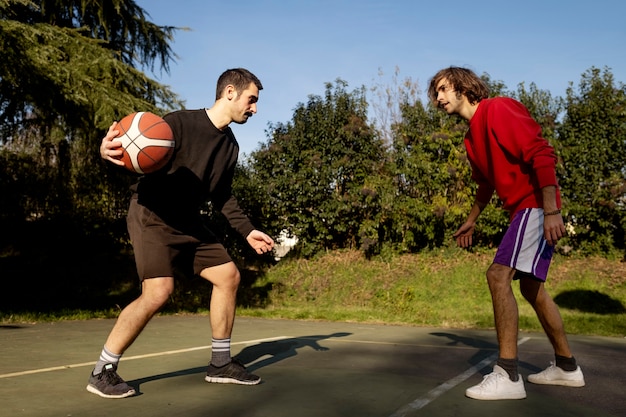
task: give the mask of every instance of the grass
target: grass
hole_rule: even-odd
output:
[[[453,328],[493,328],[493,312],[484,273],[493,259],[493,251],[469,253],[456,247],[430,252],[366,260],[360,252],[350,251],[331,252],[311,260],[285,259],[264,273],[244,270],[239,296],[238,315],[253,317],[362,322]],[[626,263],[598,257],[578,259],[555,256],[546,287],[559,306],[568,333],[620,337],[626,336]],[[22,292],[14,295],[13,308],[5,310],[0,304],[0,324],[7,323],[116,317],[121,308],[138,294],[136,279],[132,272],[132,260],[124,259],[119,263],[127,269],[107,263],[102,275],[92,279],[88,284],[99,283],[95,295],[93,288],[82,288],[76,283],[85,282],[81,272],[77,270],[75,283],[46,297],[24,292],[24,301],[17,300]],[[207,313],[206,306],[210,295],[209,286],[202,280],[181,280],[171,301],[162,314]],[[541,332],[541,327],[532,309],[520,295],[518,285],[514,282],[513,287],[518,300],[521,330]],[[41,301],[55,299],[60,307],[41,309]],[[103,286],[107,276],[112,288]],[[25,268],[14,268],[16,273],[25,272]],[[58,298],[68,293],[66,302]],[[114,270],[119,273],[111,282]]]
[[[493,253],[470,253],[455,248],[436,252],[399,256],[389,260],[366,260],[359,252],[332,252],[313,260],[294,260],[279,264],[254,284],[258,287],[270,288],[266,302],[262,307],[241,308],[237,314],[249,316],[296,319],[333,320],[458,328],[493,328],[492,305],[485,278],[485,272],[492,260]],[[598,258],[570,259],[556,256],[545,287],[559,305],[568,333],[626,337],[626,265],[616,260]],[[518,284],[514,282],[513,287],[519,305],[521,330],[541,331],[541,326],[532,309],[520,294]]]

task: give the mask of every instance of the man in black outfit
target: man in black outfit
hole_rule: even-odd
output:
[[[218,79],[215,104],[209,109],[177,111],[164,116],[176,139],[175,151],[168,165],[161,170],[144,176],[134,185],[127,218],[128,227],[142,289],[141,295],[123,309],[107,339],[87,386],[88,391],[106,398],[122,398],[134,395],[136,391],[117,374],[118,361],[150,320],[168,300],[174,288],[174,268],[181,266],[193,266],[194,272],[214,285],[209,309],[212,332],[212,355],[205,378],[207,382],[253,385],[260,383],[260,378],[247,372],[243,365],[232,359],[230,352],[230,341],[235,315],[236,294],[240,279],[240,273],[225,249],[212,232],[204,226],[200,213],[200,205],[207,200],[226,217],[232,227],[244,236],[259,255],[273,250],[274,242],[267,234],[255,229],[230,192],[238,156],[239,146],[229,126],[231,122],[243,124],[256,112],[259,92],[263,87],[258,78],[246,69],[238,68],[225,71]],[[100,152],[102,158],[116,165],[123,165],[119,158],[122,154],[121,143],[115,139],[118,133],[114,122],[101,143]]]

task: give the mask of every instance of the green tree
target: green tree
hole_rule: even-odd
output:
[[[389,235],[399,251],[415,251],[425,247],[433,247],[443,244],[451,226],[445,222],[451,213],[456,213],[455,217],[465,212],[471,201],[467,184],[469,168],[463,149],[463,138],[466,125],[461,121],[448,116],[429,105],[424,106],[420,100],[414,103],[403,103],[401,107],[402,121],[394,127],[395,138],[391,156],[394,180],[397,195],[391,216],[394,220]]]
[[[265,198],[265,211],[271,218],[268,230],[285,230],[297,236],[305,257],[321,249],[358,248],[360,244],[359,231],[362,223],[371,216],[371,210],[367,205],[368,191],[365,187],[367,179],[380,168],[385,154],[383,144],[367,121],[367,106],[364,87],[348,93],[346,81],[338,80],[333,84],[327,83],[324,97],[311,95],[306,104],[300,103],[296,108],[291,122],[271,125],[269,141],[251,154],[249,164],[256,177],[253,182]]]
[[[390,151],[391,168],[394,186],[394,203],[386,217],[385,236],[395,251],[416,251],[426,247],[436,247],[448,244],[454,231],[465,219],[473,203],[476,186],[471,178],[471,168],[467,159],[463,140],[467,129],[466,121],[458,117],[451,117],[435,108],[429,103],[425,105],[411,93],[416,87],[407,80],[403,85],[406,91],[397,95],[400,99],[400,119],[393,127],[393,145]],[[478,244],[493,245],[497,243],[507,224],[507,215],[500,210],[498,199],[494,196],[492,205],[488,206],[482,214],[475,236]],[[501,82],[491,80],[487,73],[481,76],[490,87],[493,96],[507,93],[505,85]]]
[[[553,98],[550,92],[546,90],[540,90],[535,83],[530,83],[527,90],[525,83],[519,83],[516,93],[510,94],[524,104],[529,111],[534,120],[541,126],[543,137],[549,141],[554,147],[558,124],[558,119],[563,111],[563,100],[559,98]]]
[[[20,201],[21,207],[12,206],[3,216],[15,218],[69,216],[80,213],[83,218],[112,217],[121,213],[119,198],[131,177],[112,174],[98,159],[99,142],[110,123],[133,111],[145,110],[158,113],[182,104],[174,93],[164,86],[148,78],[140,69],[157,64],[165,71],[174,57],[169,46],[174,28],[157,26],[147,21],[143,10],[130,0],[97,1],[0,0],[0,47],[4,53],[0,65],[0,149],[4,160],[1,185],[7,186],[6,191],[20,190],[19,181],[33,185],[29,195],[4,195],[13,201]]]
[[[0,65],[0,220],[0,269],[12,281],[13,291],[3,293],[0,303],[6,309],[31,308],[39,312],[54,307],[92,307],[110,303],[109,295],[115,282],[135,282],[133,262],[128,255],[124,220],[127,204],[128,185],[134,177],[101,161],[98,151],[101,139],[112,121],[139,110],[161,113],[182,104],[170,89],[147,77],[141,70],[155,67],[167,72],[169,63],[174,57],[168,45],[175,28],[159,27],[148,21],[142,9],[130,0],[56,0],[0,0],[0,45],[3,55]]]
[[[603,70],[593,67],[583,74],[577,90],[571,82],[566,94],[565,102],[566,110],[562,124],[558,130],[558,140],[555,144],[562,161],[560,168],[560,181],[567,204],[564,208],[569,224],[574,228],[569,239],[574,247],[586,253],[607,253],[616,248],[624,248],[624,236],[626,232],[626,86],[622,83],[616,84],[608,67]]]
[[[20,129],[33,126],[44,131],[46,138],[54,128],[63,129],[62,138],[77,136],[79,130],[83,134],[106,129],[112,120],[138,109],[159,112],[159,105],[168,108],[179,104],[175,95],[166,87],[148,78],[140,69],[148,66],[153,68],[155,60],[159,60],[162,69],[166,70],[174,57],[169,46],[173,28],[157,26],[145,20],[144,12],[133,1],[121,0],[106,2],[93,0],[73,1],[49,1],[1,0],[0,5],[0,32],[4,58],[0,64],[0,105],[3,111],[0,121],[4,141],[15,139]]]

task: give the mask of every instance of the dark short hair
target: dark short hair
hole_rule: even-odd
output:
[[[219,100],[225,88],[229,85],[233,85],[236,91],[240,92],[249,87],[250,83],[254,83],[260,91],[263,89],[261,82],[255,75],[248,70],[243,68],[235,68],[233,69],[229,69],[223,72],[218,79],[216,91],[216,100]]]
[[[477,103],[484,99],[489,97],[489,88],[486,83],[471,70],[466,68],[451,66],[451,67],[443,69],[436,73],[430,81],[427,94],[431,102],[436,106],[438,93],[437,86],[444,77],[453,87],[457,94],[465,95],[471,104]]]

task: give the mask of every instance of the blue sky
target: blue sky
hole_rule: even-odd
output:
[[[268,123],[288,123],[296,106],[307,101],[309,95],[323,95],[326,83],[340,78],[348,82],[348,90],[388,83],[397,67],[400,80],[409,77],[424,91],[431,76],[440,69],[452,65],[465,66],[481,74],[485,72],[514,91],[520,82],[535,84],[555,96],[563,96],[570,81],[577,87],[582,73],[592,67],[609,67],[617,82],[626,83],[626,3],[622,0],[569,1],[559,0],[492,1],[354,0],[251,0],[225,1],[202,0],[137,0],[137,4],[147,12],[150,20],[159,25],[189,27],[190,31],[177,31],[171,47],[179,57],[167,74],[157,72],[154,77],[171,88],[185,100],[187,109],[209,107],[214,103],[216,80],[223,70],[234,67],[247,67],[260,78],[264,86],[258,105],[258,113],[245,124],[232,126],[244,155],[259,148],[259,142],[267,142],[266,131]]]

